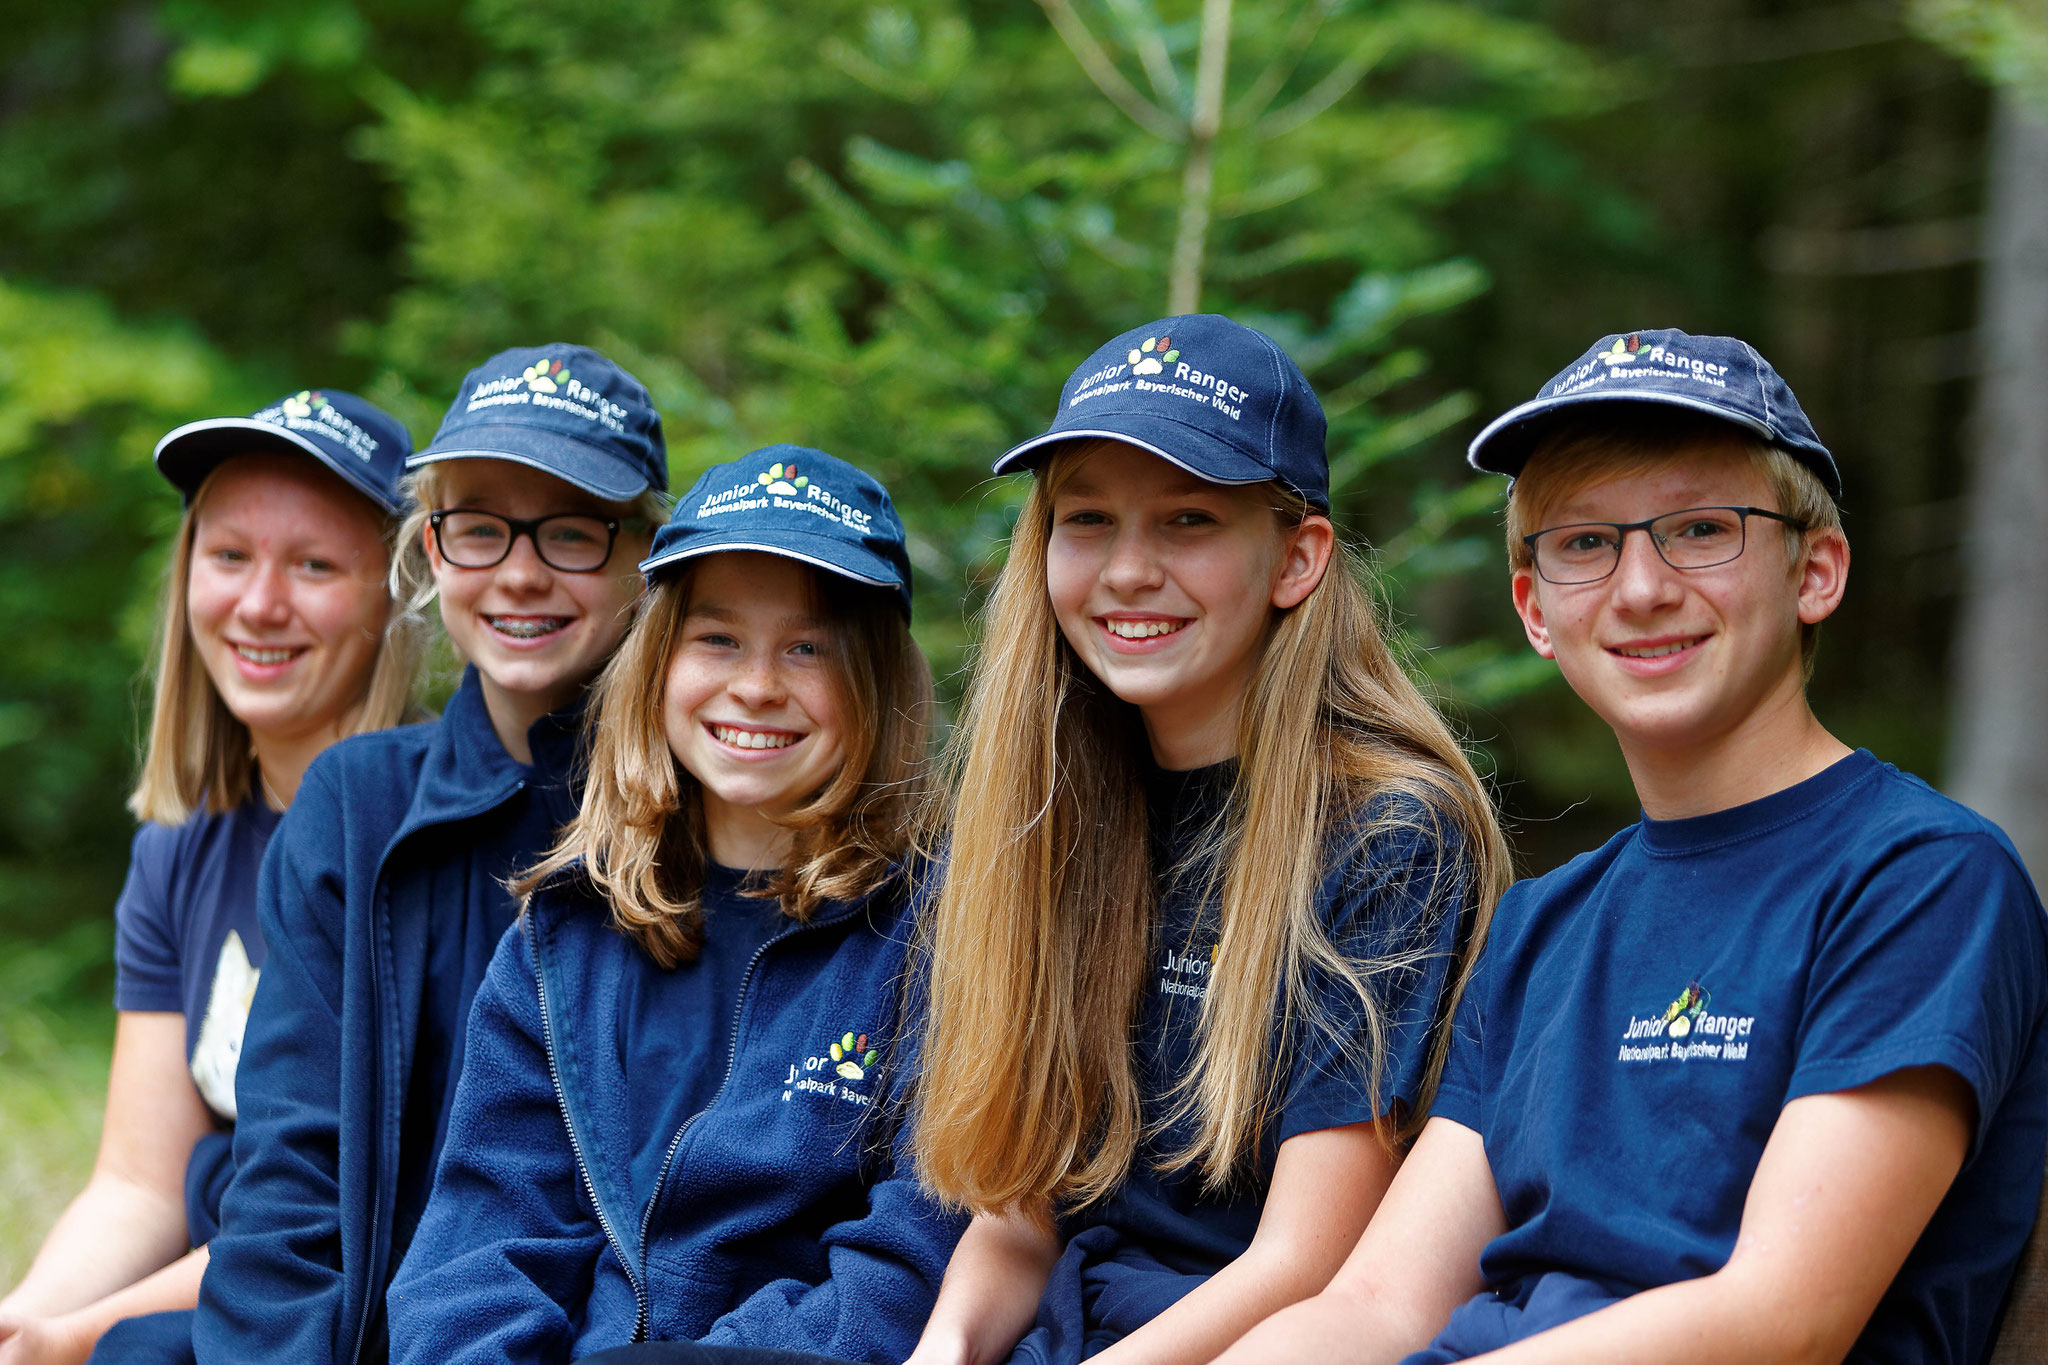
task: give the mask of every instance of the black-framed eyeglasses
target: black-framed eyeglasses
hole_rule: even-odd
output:
[[[1524,537],[1540,578],[1555,585],[1581,585],[1605,580],[1617,569],[1628,532],[1644,531],[1664,562],[1674,569],[1687,570],[1714,567],[1737,559],[1745,549],[1747,519],[1759,516],[1780,522],[1804,532],[1809,524],[1768,509],[1743,506],[1686,508],[1634,523],[1580,523],[1547,528]]]
[[[621,521],[584,514],[560,514],[529,520],[514,519],[483,511],[456,509],[432,511],[430,521],[441,556],[451,565],[466,568],[491,568],[505,561],[518,537],[528,536],[543,563],[560,572],[587,573],[602,570],[608,562],[622,525]]]

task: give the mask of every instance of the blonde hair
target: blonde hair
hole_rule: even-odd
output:
[[[1507,546],[1512,570],[1533,569],[1533,555],[1524,538],[1540,529],[1543,512],[1562,498],[1594,485],[1633,476],[1682,459],[1703,447],[1739,450],[1766,484],[1777,511],[1804,524],[1804,530],[1779,523],[1791,554],[1799,554],[1807,531],[1843,532],[1839,506],[1815,473],[1795,455],[1728,421],[1685,410],[1650,404],[1626,404],[1618,411],[1577,413],[1558,421],[1539,439],[1522,472],[1510,485],[1505,520]],[[1801,625],[1802,666],[1810,680],[1820,627],[1817,623]]]
[[[963,798],[951,826],[949,863],[920,945],[929,1010],[916,1093],[916,1155],[922,1178],[944,1199],[980,1212],[1049,1199],[1075,1207],[1103,1197],[1124,1178],[1145,1135],[1130,1040],[1150,962],[1155,886],[1146,859],[1143,728],[1135,708],[1113,696],[1084,666],[1060,633],[1044,587],[1053,497],[1089,447],[1055,454],[1027,497],[989,604],[953,761]],[[1279,1103],[1280,1067],[1307,1029],[1333,1028],[1309,983],[1332,977],[1357,1001],[1375,1110],[1379,1110],[1388,1020],[1373,984],[1380,973],[1413,969],[1416,957],[1351,961],[1328,940],[1315,907],[1335,839],[1368,838],[1390,824],[1411,824],[1451,853],[1437,872],[1437,914],[1459,899],[1470,924],[1448,979],[1460,992],[1510,870],[1509,854],[1482,784],[1449,730],[1393,656],[1357,556],[1340,542],[1323,580],[1301,605],[1278,614],[1237,726],[1238,776],[1209,842],[1222,932],[1198,1026],[1197,1064],[1179,1088],[1172,1120],[1193,1120],[1192,1145],[1163,1159],[1168,1170],[1199,1164],[1211,1192],[1225,1186],[1256,1147]],[[1449,1038],[1438,1028],[1418,1104],[1383,1140],[1406,1139],[1427,1115]],[[1282,526],[1311,514],[1299,497],[1270,485]]]
[[[408,502],[408,513],[397,529],[396,551],[391,560],[390,579],[392,596],[410,613],[422,613],[433,601],[437,590],[423,536],[433,512],[440,509],[445,492],[446,462],[427,463],[405,477],[402,486]],[[668,516],[669,500],[660,490],[650,487],[626,503],[626,517],[647,521],[650,530],[662,524]]]
[[[693,572],[687,568],[656,583],[640,600],[625,639],[596,682],[585,722],[590,744],[589,771],[579,811],[544,858],[513,884],[522,899],[577,860],[611,904],[613,923],[664,969],[695,959],[703,939],[702,879],[709,857],[697,784],[669,749],[663,718],[666,677],[689,603]],[[897,606],[885,593],[808,569],[821,618],[826,622],[846,750],[840,770],[784,821],[794,834],[793,854],[764,888],[791,918],[805,921],[824,901],[850,899],[875,887],[908,858],[916,840],[916,814],[929,802],[927,740],[932,695],[930,671]]]
[[[180,522],[160,596],[155,628],[152,714],[139,776],[126,804],[138,819],[176,826],[201,810],[220,814],[248,800],[255,770],[252,736],[247,726],[230,712],[205,668],[187,623],[188,591],[196,527],[219,468],[194,493]],[[363,699],[343,722],[343,736],[387,728],[400,722],[414,706],[426,650],[423,622],[393,603]],[[395,519],[385,517],[384,541],[387,557],[393,556]]]

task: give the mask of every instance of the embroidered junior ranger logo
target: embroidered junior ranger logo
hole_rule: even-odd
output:
[[[881,1058],[881,1051],[867,1032],[850,1030],[830,1042],[825,1049],[789,1066],[788,1074],[783,1083],[782,1100],[790,1103],[797,1095],[810,1095],[865,1107],[873,1101],[868,1089],[871,1073]]]

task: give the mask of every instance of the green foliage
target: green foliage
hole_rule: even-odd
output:
[[[2048,105],[2048,8],[2038,0],[1913,0],[1908,9],[1913,24],[1924,36],[1967,59],[1987,81],[2014,87],[2043,105]]]
[[[36,289],[0,281],[0,543],[0,611],[18,626],[20,645],[0,654],[0,748],[9,769],[9,799],[0,806],[0,922],[23,923],[94,894],[102,905],[117,882],[121,795],[132,775],[139,667],[147,637],[159,547],[176,522],[177,498],[150,470],[151,449],[163,432],[188,419],[254,406],[226,363],[185,327],[127,325],[93,295]]]

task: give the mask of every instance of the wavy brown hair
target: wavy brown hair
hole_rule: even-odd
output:
[[[544,858],[513,884],[522,898],[577,861],[612,906],[613,923],[666,969],[696,958],[704,933],[701,886],[709,857],[698,785],[670,751],[663,722],[664,685],[688,607],[694,573],[689,566],[655,584],[636,604],[635,620],[595,684],[588,710],[589,770],[579,811]],[[931,674],[895,602],[887,593],[808,569],[818,615],[826,623],[830,672],[841,709],[846,758],[837,773],[784,821],[795,835],[791,857],[763,888],[793,920],[804,921],[825,901],[851,899],[873,888],[907,859],[916,842],[919,815],[931,805],[927,738],[932,700]]]
[[[928,1015],[915,1100],[917,1164],[939,1197],[981,1213],[1051,1201],[1073,1208],[1103,1197],[1125,1177],[1145,1136],[1131,1043],[1151,959],[1155,895],[1149,859],[1142,720],[1090,674],[1060,633],[1044,587],[1054,494],[1091,447],[1077,444],[1049,459],[1024,504],[988,608],[951,766],[962,794],[951,824],[948,869],[920,939]],[[1192,1119],[1193,1145],[1163,1158],[1167,1169],[1198,1165],[1213,1192],[1238,1174],[1277,1110],[1280,1064],[1311,1030],[1338,1027],[1311,984],[1334,978],[1352,999],[1377,1112],[1389,1020],[1376,981],[1417,965],[1414,952],[1361,962],[1339,951],[1321,926],[1315,902],[1335,844],[1373,835],[1375,823],[1416,825],[1452,865],[1433,869],[1438,913],[1464,913],[1467,928],[1450,976],[1455,1001],[1510,872],[1510,858],[1485,789],[1451,732],[1395,658],[1357,555],[1340,541],[1324,579],[1300,606],[1278,612],[1237,726],[1238,775],[1211,840],[1222,935],[1198,1026],[1197,1063],[1176,1092],[1173,1119]],[[1427,1115],[1449,1038],[1439,1027],[1419,1104],[1381,1132],[1389,1143],[1407,1139]],[[1273,484],[1276,534],[1311,514],[1302,499]]]

